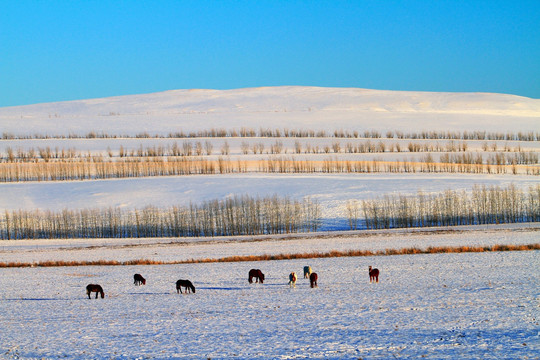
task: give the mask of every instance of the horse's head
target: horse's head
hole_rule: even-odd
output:
[[[143,286],[144,285],[146,284],[146,280],[144,278],[142,281]]]
[[[100,292],[101,295],[102,300],[104,297],[104,293],[102,290],[101,293]]]

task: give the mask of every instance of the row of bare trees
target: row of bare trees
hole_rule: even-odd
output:
[[[84,152],[72,148],[64,149],[47,147],[35,149],[31,148],[27,150],[7,147],[4,156],[0,152],[0,163],[29,162],[68,162],[76,160],[99,162],[127,158],[174,157],[211,156],[214,151],[214,145],[207,140],[204,145],[200,142],[193,144],[187,141],[180,146],[176,143],[165,146],[153,146],[145,147],[141,145],[136,149],[127,150],[122,145],[116,153],[107,147],[107,157],[100,152],[96,153]],[[479,152],[468,152],[466,143],[459,144],[449,143],[444,146],[429,144],[417,144],[409,143],[408,149],[403,148],[398,144],[372,143],[368,141],[357,144],[347,143],[344,149],[338,141],[325,146],[307,144],[303,147],[297,140],[293,149],[287,149],[280,140],[266,147],[263,142],[254,143],[242,142],[240,149],[242,154],[268,154],[275,155],[284,153],[301,154],[336,154],[343,153],[354,154],[363,153],[426,152],[430,156],[435,152],[442,152],[441,162],[464,163],[484,163],[484,155]],[[499,165],[515,163],[520,164],[538,164],[539,154],[535,151],[524,151],[519,147],[513,148],[505,148],[506,152],[496,152],[488,156],[488,160],[493,164]],[[225,156],[230,155],[230,145],[225,141],[220,148],[218,154]],[[459,151],[460,155],[450,154]]]
[[[134,210],[124,210],[119,208],[47,211],[6,211],[0,218],[0,239],[94,238],[129,238],[152,237],[188,237],[275,234],[318,231],[320,212],[318,203],[308,199],[301,201],[293,200],[287,197],[277,197],[255,198],[248,196],[236,196],[222,200],[207,201],[199,205],[177,206],[163,209],[151,206]]]
[[[523,190],[511,185],[505,188],[498,187],[474,186],[471,193],[464,191],[448,190],[439,194],[425,194],[420,192],[417,196],[412,197],[403,195],[386,195],[381,198],[362,201],[362,210],[366,228],[371,229],[405,228],[414,227],[444,226],[530,222],[540,221],[540,185],[532,186],[527,190]],[[350,201],[347,206],[350,229],[357,229],[360,225],[360,206],[358,202]]]
[[[459,163],[445,163],[435,162],[430,156],[420,161],[409,160],[397,161],[368,160],[364,161],[344,160],[333,156],[323,160],[300,160],[293,157],[284,157],[283,156],[257,160],[234,160],[222,156],[217,159],[197,158],[128,158],[116,161],[80,161],[58,162],[18,163],[0,163],[0,182],[48,181],[86,180],[139,177],[193,175],[205,174],[256,173],[377,173],[381,172],[392,173],[471,173],[494,174],[517,174],[540,175],[540,166],[521,165],[514,162],[510,165],[503,164]]]
[[[332,131],[323,130],[278,128],[263,128],[257,129],[243,127],[239,129],[214,128],[189,132],[179,131],[171,132],[166,136],[158,134],[152,135],[146,131],[132,135],[127,134],[123,135],[92,131],[85,134],[53,135],[38,134],[28,135],[18,135],[7,132],[2,132],[1,140],[26,139],[51,139],[55,138],[62,139],[73,139],[84,138],[88,139],[103,138],[113,139],[128,138],[213,138],[236,137],[273,137],[277,138],[284,137],[296,138],[317,137],[354,138],[372,138],[423,139],[477,140],[540,141],[540,132],[529,131],[507,132],[465,131],[426,131],[416,132],[388,131],[384,134],[376,130],[345,130],[341,129]]]

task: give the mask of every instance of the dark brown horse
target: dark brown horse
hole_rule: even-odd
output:
[[[100,294],[102,299],[103,297],[104,299],[104,293],[103,289],[100,285],[96,284],[88,284],[86,288],[87,296],[88,294],[89,299],[91,298],[90,294],[92,293],[90,292],[96,292],[96,299],[98,298],[98,294]]]
[[[177,293],[182,293],[182,292],[181,288],[184,287],[185,288],[185,292],[188,293],[190,289],[194,294],[196,291],[194,286],[191,281],[187,280],[183,280],[181,279],[177,281],[176,284]]]
[[[310,274],[310,284],[311,288],[318,287],[317,283],[318,277],[317,273],[314,272]]]
[[[138,286],[141,285],[145,285],[146,281],[145,278],[143,278],[141,274],[134,274],[134,284]]]
[[[256,280],[256,282],[260,282],[262,284],[264,281],[265,277],[263,273],[262,273],[260,269],[251,269],[249,272],[249,277],[248,279],[249,283],[252,283],[254,277]]]
[[[378,283],[379,271],[377,268],[373,269],[372,266],[369,266],[369,271],[370,283],[374,281]]]

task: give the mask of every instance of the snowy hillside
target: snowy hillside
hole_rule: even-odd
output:
[[[189,131],[213,128],[283,128],[325,130],[347,129],[362,130],[366,129],[414,131],[431,130],[453,131],[476,130],[503,131],[537,131],[540,120],[540,100],[511,95],[482,93],[438,93],[371,90],[352,88],[282,87],[265,87],[229,90],[175,90],[158,93],[0,108],[0,132],[22,135],[46,134],[50,135],[87,134],[90,130],[120,135],[132,135],[143,131],[164,135],[177,130]]]

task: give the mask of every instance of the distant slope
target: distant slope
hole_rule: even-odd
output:
[[[163,135],[180,130],[187,131],[215,128],[229,128],[251,127],[327,130],[344,129],[363,131],[367,129],[412,131],[431,130],[533,131],[540,130],[540,100],[511,95],[483,93],[438,93],[371,90],[352,88],[331,88],[286,86],[238,89],[232,90],[175,90],[158,93],[0,108],[0,131],[18,135],[29,134],[85,134],[91,131],[131,135],[144,131]]]

